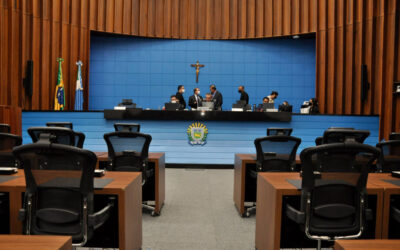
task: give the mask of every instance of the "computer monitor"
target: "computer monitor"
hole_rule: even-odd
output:
[[[236,104],[238,104],[242,106],[243,108],[246,104],[246,101],[244,100],[237,100]]]
[[[122,102],[117,105],[120,106],[128,108],[136,108],[136,103],[134,103],[133,104],[132,99],[122,99]]]
[[[72,122],[47,122],[46,125],[48,127],[64,127],[68,128],[73,129],[73,125]]]
[[[214,102],[209,102],[203,101],[202,103],[202,107],[205,107],[209,109],[209,110],[213,110],[214,108]]]
[[[180,103],[165,103],[165,110],[171,111],[175,111],[180,109],[181,106]]]
[[[274,135],[283,135],[290,136],[293,130],[292,128],[268,128],[267,131],[267,136]]]
[[[264,111],[268,109],[275,109],[274,103],[263,103],[263,109]]]
[[[396,133],[394,132],[389,135],[389,140],[400,140],[400,133]]]

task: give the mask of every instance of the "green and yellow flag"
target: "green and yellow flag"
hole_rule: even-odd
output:
[[[55,99],[54,110],[64,110],[65,104],[65,98],[64,85],[62,75],[62,62],[65,60],[61,58],[57,58],[58,63],[59,61],[59,66],[57,82],[55,92]]]

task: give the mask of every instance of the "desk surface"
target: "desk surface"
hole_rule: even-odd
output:
[[[104,118],[110,120],[167,120],[210,121],[267,121],[290,122],[291,120],[292,113],[286,112],[243,112],[221,111],[178,111],[156,110],[129,109],[123,110],[114,110],[106,109],[104,112]]]
[[[339,240],[335,241],[334,250],[360,250],[369,249],[373,250],[388,249],[399,250],[400,248],[400,240],[381,240],[377,239],[379,240]]]
[[[72,250],[72,238],[69,236],[55,236],[33,235],[0,235],[0,249],[5,250]]]
[[[235,154],[236,158],[237,156],[239,160],[244,161],[245,161],[246,164],[250,163],[256,163],[257,160],[256,155],[257,154]],[[301,164],[300,156],[298,153],[296,156],[295,162],[296,160],[296,164]]]

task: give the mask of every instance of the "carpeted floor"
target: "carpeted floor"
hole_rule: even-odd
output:
[[[236,209],[233,202],[233,170],[218,170],[212,169],[208,170],[170,169],[166,169],[166,197],[165,204],[159,217],[152,217],[148,214],[143,214],[143,250],[180,249],[220,249],[239,250],[254,249],[255,233],[255,216],[248,218],[241,218]]]

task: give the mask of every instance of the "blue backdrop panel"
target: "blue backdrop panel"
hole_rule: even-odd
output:
[[[279,96],[277,100],[279,104],[285,100],[294,105],[294,110],[299,110],[301,103],[315,96],[315,39],[236,40],[183,40],[140,38],[134,37],[115,37],[91,36],[89,106],[89,110],[100,110],[112,108],[124,98],[131,98],[140,106],[144,108],[159,109],[168,101],[171,95],[176,93],[178,84],[184,84],[186,88],[185,98],[187,102],[195,87],[200,87],[203,97],[209,90],[209,84],[214,82],[223,95],[223,109],[230,109],[240,96],[236,89],[240,85],[244,85],[250,97],[250,104],[261,103],[263,97],[269,95],[272,90],[279,91]],[[199,84],[195,84],[195,68],[191,67],[197,60],[206,66],[200,69]]]
[[[194,122],[184,121],[130,121],[141,123],[141,132],[151,134],[153,139],[150,146],[150,152],[166,152],[166,163],[209,164],[234,164],[234,153],[255,153],[254,138],[266,136],[266,128],[271,127],[293,127],[293,135],[302,138],[298,153],[303,149],[314,145],[315,138],[322,135],[324,130],[329,127],[351,127],[370,130],[371,134],[365,142],[374,146],[378,141],[379,116],[340,116],[318,115],[314,116],[306,115],[293,115],[292,121],[288,123],[280,122],[204,122],[208,129],[207,143],[203,146],[192,146],[188,144],[187,128]],[[73,123],[74,130],[83,132],[86,136],[84,148],[94,151],[108,151],[102,134],[114,131],[113,125],[116,121],[104,120],[102,112],[22,112],[23,143],[30,143],[31,139],[27,133],[27,128],[35,126],[45,126],[46,122],[57,121],[69,121]]]

